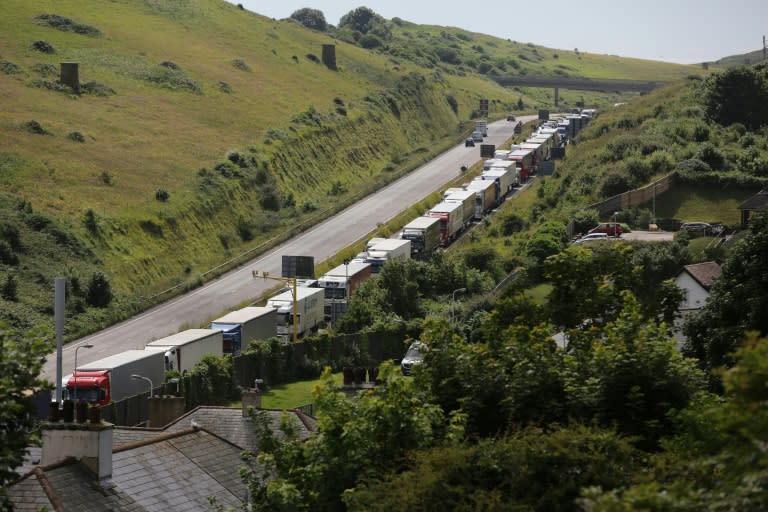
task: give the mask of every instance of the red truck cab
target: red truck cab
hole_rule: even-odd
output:
[[[102,370],[100,371],[75,371],[66,384],[66,398],[73,400],[83,400],[101,406],[108,404],[111,400],[111,391],[109,370]]]

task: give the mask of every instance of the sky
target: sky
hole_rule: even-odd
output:
[[[413,23],[456,27],[515,41],[564,50],[578,49],[585,52],[690,64],[716,60],[723,57],[763,49],[763,36],[768,36],[768,0],[576,0],[568,2],[553,0],[546,2],[503,0],[464,1],[404,0],[270,0],[227,0],[270,18],[282,19],[305,7],[322,11],[327,22],[336,26],[341,16],[358,7],[366,6],[387,19],[397,17]]]

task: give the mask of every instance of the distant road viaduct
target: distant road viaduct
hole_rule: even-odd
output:
[[[609,91],[624,91],[647,92],[660,86],[665,82],[660,82],[637,80],[607,79],[599,79],[564,77],[511,76],[489,75],[489,78],[504,86],[540,87],[547,88],[555,88],[555,105],[558,105],[560,88],[574,90]]]

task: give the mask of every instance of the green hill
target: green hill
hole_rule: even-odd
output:
[[[326,33],[309,30],[292,20],[275,21],[220,0],[112,0],[74,1],[6,0],[0,9],[0,93],[4,99],[0,117],[0,278],[3,318],[23,328],[51,316],[50,284],[56,274],[68,277],[71,337],[151,305],[155,294],[172,287],[196,286],[202,273],[304,222],[314,221],[409,170],[464,136],[481,97],[491,99],[491,117],[500,117],[521,103],[529,111],[550,105],[551,90],[504,89],[483,75],[496,72],[668,80],[700,72],[693,67],[553,50],[450,28],[414,25],[398,19],[384,22],[392,34],[383,46],[364,50],[348,28]],[[582,101],[598,107],[632,95],[562,92],[565,103]],[[58,83],[60,62],[78,62],[80,95]],[[93,294],[95,273],[103,273],[112,290],[111,307],[100,308]],[[330,69],[320,62],[323,44],[335,44],[337,70]],[[445,49],[456,51],[455,58],[446,57]]]

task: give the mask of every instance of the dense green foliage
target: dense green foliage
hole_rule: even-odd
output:
[[[768,125],[768,65],[762,64],[752,67],[741,67],[729,69],[722,73],[714,74],[705,81],[703,92],[703,101],[707,117],[718,123],[725,125],[739,123],[751,130],[756,130]]]
[[[46,356],[52,348],[50,341],[41,330],[31,330],[24,333],[11,328],[4,322],[0,322],[0,509],[6,510],[4,486],[18,477],[14,470],[22,464],[25,450],[38,439],[38,434],[35,430],[34,412],[27,398],[29,394],[42,388],[44,382],[40,380],[39,375]]]
[[[698,359],[704,368],[710,371],[723,366],[730,366],[734,363],[733,354],[743,343],[748,333],[753,331],[762,336],[768,335],[768,275],[765,271],[768,264],[768,217],[762,216],[753,219],[748,233],[736,243],[722,267],[722,275],[713,285],[710,297],[700,313],[690,318],[685,325],[686,340],[685,353]]]
[[[292,13],[290,18],[299,21],[304,26],[310,29],[317,30],[323,32],[328,28],[323,12],[316,9],[306,8],[302,8]]]

